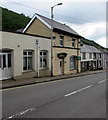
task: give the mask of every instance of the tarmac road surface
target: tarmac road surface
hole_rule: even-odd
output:
[[[52,81],[47,83],[35,84],[37,85],[24,86],[16,88],[3,90],[2,94],[2,98],[3,110],[2,109],[3,114],[2,118],[4,119],[15,118],[106,118],[106,73],[104,72],[102,73],[94,74],[90,75],[77,77],[68,79],[63,79],[59,81]]]

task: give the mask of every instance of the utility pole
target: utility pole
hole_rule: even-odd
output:
[[[53,20],[54,16],[53,13],[53,8],[56,6],[62,5],[62,3],[59,3],[51,7],[51,76],[53,76]]]
[[[37,75],[39,78],[39,41],[37,39],[36,41],[37,53],[37,58],[36,56],[37,60]]]

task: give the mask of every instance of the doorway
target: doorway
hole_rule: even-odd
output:
[[[62,59],[59,59],[59,75],[63,75],[64,73],[64,58],[60,58]]]
[[[0,80],[8,79],[12,77],[12,73],[11,60],[11,52],[6,52],[4,53],[0,53]]]

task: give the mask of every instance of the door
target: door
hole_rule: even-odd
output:
[[[63,73],[63,59],[59,59],[59,75],[62,75]]]
[[[0,53],[0,80],[8,79],[12,77],[12,73],[11,62],[11,53]]]
[[[87,70],[89,70],[90,62],[91,61],[87,61]]]

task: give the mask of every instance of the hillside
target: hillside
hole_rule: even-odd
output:
[[[0,7],[0,11],[2,11],[2,26],[0,26],[0,29],[7,30],[16,31],[18,29],[24,28],[28,22],[29,22],[30,18],[25,16],[24,14],[19,14],[15,12],[9,10],[5,8]]]
[[[25,27],[30,20],[32,18],[27,17],[23,14],[19,14],[10,10],[9,10],[5,8],[0,7],[0,15],[2,15],[2,23],[0,18],[0,29],[11,31],[16,31],[16,30],[25,28]],[[105,49],[105,48],[95,42],[94,41],[83,38],[82,37],[81,41],[86,44],[95,46],[97,48],[101,49]]]
[[[82,37],[81,42],[88,45],[91,45],[99,49],[106,49],[92,40],[88,40],[88,39],[83,38]]]

